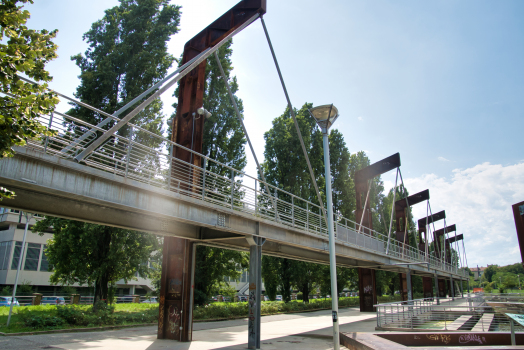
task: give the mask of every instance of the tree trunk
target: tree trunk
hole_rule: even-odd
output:
[[[309,303],[309,283],[307,282],[302,285],[301,291],[303,294],[303,302],[305,303]]]

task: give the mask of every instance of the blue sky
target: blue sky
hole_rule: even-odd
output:
[[[510,204],[524,200],[524,158],[520,142],[524,126],[524,1],[352,1],[268,0],[266,21],[293,104],[298,108],[306,101],[316,105],[334,103],[341,114],[335,125],[343,134],[351,152],[365,150],[373,162],[397,152],[401,153],[403,177],[412,193],[429,188],[434,212],[446,209],[449,224],[456,223],[460,233],[465,233],[469,265],[492,263],[506,264],[520,261]],[[246,125],[259,159],[263,160],[263,133],[271,127],[271,121],[283,112],[286,104],[260,23],[256,22],[235,38],[233,61],[240,88],[238,95],[244,100]],[[47,67],[55,78],[51,87],[71,95],[77,87],[79,70],[68,58],[87,49],[81,37],[95,20],[102,18],[104,9],[118,4],[113,0],[72,1],[60,0],[38,0],[27,7],[33,15],[28,25],[33,28],[58,29],[59,58]],[[170,40],[169,51],[178,58],[185,42],[235,4],[237,0],[172,1],[182,7],[181,30]],[[170,113],[173,100],[169,91],[164,99],[166,115]],[[392,187],[394,173],[383,176],[387,186]],[[250,155],[247,173],[255,174],[254,163]],[[425,215],[425,210],[414,207],[416,217]]]

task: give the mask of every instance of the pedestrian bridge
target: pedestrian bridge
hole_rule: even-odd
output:
[[[189,239],[201,244],[231,249],[249,250],[248,238],[259,236],[265,238],[264,254],[319,263],[329,263],[327,224],[319,206],[193,151],[130,123],[130,137],[113,135],[80,162],[74,160],[106,130],[70,116],[56,112],[50,116],[42,116],[40,122],[56,132],[55,136],[29,142],[25,147],[16,147],[16,156],[0,161],[0,185],[16,191],[16,198],[3,201],[2,206],[54,216]],[[345,267],[360,267],[405,272],[408,266],[413,274],[466,280],[464,271],[391,238],[387,252],[388,236],[364,227],[349,219],[335,213],[336,255],[337,265]],[[202,159],[203,168],[173,157],[177,149],[182,149]]]

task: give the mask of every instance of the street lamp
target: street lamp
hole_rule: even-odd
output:
[[[331,179],[328,134],[328,131],[338,117],[338,109],[332,105],[324,105],[313,108],[309,111],[320,127],[323,135],[323,140],[325,171],[326,191],[327,203],[327,217],[328,223],[329,245],[330,268],[331,284],[332,308],[333,332],[334,350],[340,350],[338,313],[338,295],[337,286],[336,263],[334,228],[332,198]]]

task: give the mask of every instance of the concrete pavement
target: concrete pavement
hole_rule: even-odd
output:
[[[52,334],[12,337],[0,337],[0,349],[7,350],[52,349],[65,349],[69,350],[86,349],[162,350],[166,349],[181,350],[236,349],[247,349],[247,319],[226,321],[194,323],[193,342],[189,343],[181,343],[174,341],[156,339],[156,327],[140,327],[98,332]],[[331,310],[323,310],[315,312],[267,316],[262,317],[262,332],[261,341],[263,350],[275,350],[279,349],[294,350],[325,350],[332,349]],[[374,313],[362,313],[356,308],[348,308],[339,310],[340,332],[375,332],[376,318]]]

